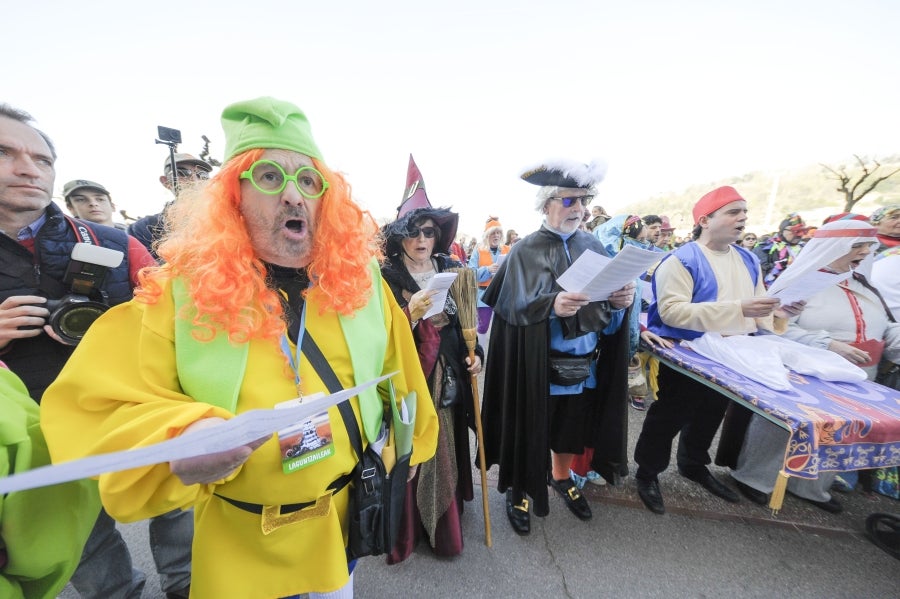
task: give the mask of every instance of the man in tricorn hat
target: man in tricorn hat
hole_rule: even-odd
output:
[[[612,293],[608,300],[591,302],[586,294],[563,291],[555,281],[575,259],[588,250],[607,256],[601,242],[590,233],[579,230],[586,205],[590,204],[596,186],[605,176],[605,165],[555,161],[527,170],[521,178],[539,187],[535,207],[544,217],[541,228],[513,246],[482,298],[494,309],[495,317],[489,346],[484,393],[484,434],[487,465],[500,464],[498,490],[506,493],[507,516],[518,535],[530,533],[530,497],[534,500],[534,514],[545,517],[549,511],[548,482],[578,518],[586,521],[592,517],[591,508],[568,474],[574,457],[588,447],[595,449],[592,467],[611,483],[627,473],[626,436],[627,356],[628,333],[621,325],[636,292],[634,283]]]

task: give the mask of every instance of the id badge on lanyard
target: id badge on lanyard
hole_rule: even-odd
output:
[[[276,433],[279,444],[283,474],[294,473],[334,455],[335,451],[329,414],[326,410],[309,419],[284,428]],[[304,397],[301,391],[301,382],[299,372],[302,340],[305,333],[305,320],[306,308],[305,303],[301,312],[300,325],[295,350],[292,354],[286,332],[281,338],[281,349],[288,359],[295,376],[295,381],[298,397],[275,405],[276,409],[297,406],[305,400],[310,400],[325,394],[318,393]]]

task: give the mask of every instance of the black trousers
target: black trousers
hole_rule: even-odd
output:
[[[679,468],[690,473],[701,472],[711,462],[709,449],[718,428],[721,423],[729,401],[725,396],[661,363],[658,377],[659,385],[658,400],[652,404],[646,415],[642,430],[635,448],[634,458],[638,465],[637,478],[652,480],[669,466],[673,438],[680,432],[677,459]]]

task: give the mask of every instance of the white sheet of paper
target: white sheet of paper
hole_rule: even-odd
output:
[[[186,458],[211,454],[229,450],[267,436],[283,428],[310,418],[315,414],[358,394],[362,390],[390,378],[395,372],[351,388],[288,408],[252,410],[238,415],[219,426],[193,431],[172,439],[142,448],[103,454],[43,467],[0,479],[0,490],[2,494],[72,481],[108,473]]]
[[[664,257],[665,253],[644,249],[629,245],[624,247],[613,260],[590,250],[586,251],[556,280],[565,291],[586,293],[592,301],[599,301],[608,299],[611,293],[623,287],[636,279],[653,265]]]
[[[506,258],[508,254],[500,254],[497,258],[496,263],[498,267],[502,265]]]
[[[425,319],[435,315],[443,311],[446,302],[449,289],[451,285],[457,276],[457,273],[437,273],[428,283],[425,290],[437,290],[437,293],[432,296],[432,305],[421,318]]]
[[[780,299],[783,305],[791,304],[798,301],[805,300],[822,291],[847,279],[852,275],[852,271],[837,274],[819,271],[809,272],[795,279],[788,285],[779,285],[781,278],[777,279],[767,291],[767,296]]]

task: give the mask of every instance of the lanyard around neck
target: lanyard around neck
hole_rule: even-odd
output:
[[[300,368],[301,346],[305,333],[306,303],[304,300],[300,313],[299,329],[295,343],[295,349],[292,354],[290,347],[290,340],[286,329],[281,338],[280,345],[282,352],[288,360],[295,377],[295,384],[299,396],[301,393],[301,380],[299,372]]]

